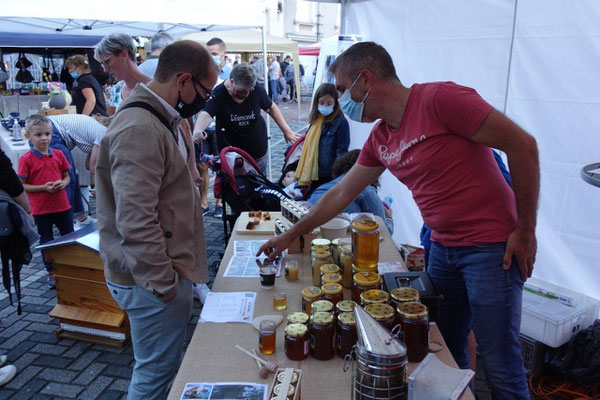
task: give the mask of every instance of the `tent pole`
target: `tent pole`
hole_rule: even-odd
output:
[[[262,45],[264,68],[265,88],[268,94],[268,87],[269,83],[267,57],[266,37],[265,26],[261,26],[262,38]],[[269,180],[272,180],[272,174],[271,151],[271,139],[270,124],[271,120],[269,115],[267,113],[267,124],[268,150],[267,149],[268,159],[268,173],[267,175]]]
[[[515,0],[512,31],[511,41],[510,48],[508,63],[506,83],[505,94],[504,102],[503,113],[506,114],[509,88],[510,79],[512,63],[512,58],[514,49],[514,45],[516,25],[517,12],[518,4],[518,0]]]

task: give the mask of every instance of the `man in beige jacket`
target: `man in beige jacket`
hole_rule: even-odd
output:
[[[177,371],[192,306],[192,282],[206,282],[208,278],[203,223],[199,195],[185,161],[190,148],[180,129],[182,121],[202,109],[216,81],[218,72],[210,55],[204,47],[192,41],[180,41],[167,46],[161,53],[154,79],[146,85],[140,83],[121,105],[101,143],[96,170],[98,224],[100,236],[100,252],[110,293],[129,317],[134,354],[136,361],[127,399],[160,399],[165,397],[166,388]]]

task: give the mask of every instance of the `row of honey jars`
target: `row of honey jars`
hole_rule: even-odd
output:
[[[321,266],[328,264],[332,264],[332,258],[330,250],[317,250],[312,253],[311,261],[312,271],[312,282],[314,286],[320,286],[321,282],[321,269],[320,271]]]
[[[379,260],[379,224],[373,220],[367,219],[359,219],[352,222],[352,246],[353,264],[360,268],[376,268]]]
[[[352,300],[358,303],[361,301],[360,297],[362,293],[368,290],[377,289],[381,289],[381,276],[375,272],[358,272],[353,275]]]

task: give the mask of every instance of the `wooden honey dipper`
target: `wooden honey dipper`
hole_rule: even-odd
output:
[[[255,355],[238,345],[234,346],[239,350],[245,353],[252,358],[259,362],[263,364],[266,369],[270,372],[276,372],[278,368],[278,364],[272,361],[266,361],[259,357]]]
[[[268,378],[269,370],[257,360],[255,360],[259,369],[259,376],[264,379]],[[256,353],[255,349],[252,349],[252,353],[256,356],[258,357],[257,353]]]

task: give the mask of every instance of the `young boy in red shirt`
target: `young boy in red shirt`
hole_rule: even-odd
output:
[[[73,232],[73,223],[70,211],[71,207],[65,189],[71,180],[68,173],[70,165],[61,151],[49,148],[52,136],[52,125],[48,118],[39,114],[29,116],[26,122],[25,131],[25,137],[32,142],[34,148],[19,158],[18,175],[22,182],[32,208],[32,214],[36,223],[40,237],[39,244],[43,244],[53,240],[53,225],[57,227],[61,236]],[[54,275],[52,271],[52,264],[44,262],[48,273],[48,288],[55,288]]]

